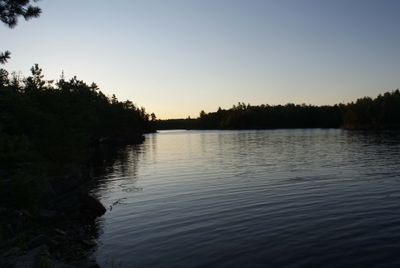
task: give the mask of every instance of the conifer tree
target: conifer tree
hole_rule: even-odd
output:
[[[7,26],[11,28],[15,27],[18,23],[18,19],[21,15],[26,21],[32,18],[40,17],[41,9],[32,3],[37,2],[37,0],[0,0],[0,20]],[[0,52],[0,64],[5,64],[9,59],[11,54],[9,50],[4,52]]]

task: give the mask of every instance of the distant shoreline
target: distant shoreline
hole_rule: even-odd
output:
[[[272,106],[268,105],[261,105],[255,106],[243,103],[239,103],[228,110],[219,108],[216,112],[206,113],[202,110],[198,118],[156,120],[156,130],[184,129],[191,130],[197,130],[216,129],[220,130],[261,129],[285,129],[314,128],[339,128],[351,130],[396,130],[400,129],[400,94],[399,89],[391,92],[387,92],[373,99],[369,97],[360,98],[355,102],[330,106],[297,105],[293,104],[279,105]]]

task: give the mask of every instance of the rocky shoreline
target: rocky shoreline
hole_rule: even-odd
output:
[[[50,267],[65,268],[69,267],[90,268],[100,267],[95,260],[89,258],[88,253],[96,247],[96,218],[104,214],[106,210],[96,197],[89,194],[89,186],[94,180],[87,171],[65,176],[52,178],[47,184],[42,202],[43,205],[34,212],[0,207],[0,268],[15,267],[19,268]]]

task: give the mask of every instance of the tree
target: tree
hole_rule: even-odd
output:
[[[33,18],[40,17],[41,9],[37,6],[32,5],[31,2],[36,2],[39,0],[0,0],[0,20],[9,27],[12,28],[16,26],[18,22],[18,18],[21,16],[26,20]],[[0,64],[5,64],[9,59],[11,54],[8,50],[0,53]]]
[[[8,75],[9,75],[7,71],[3,69],[0,69],[0,86],[7,86],[9,82],[9,80]]]
[[[42,70],[37,63],[31,68],[31,72],[32,76],[28,77],[25,81],[26,87],[28,90],[42,90],[46,82],[43,80],[44,76],[42,74]]]
[[[1,52],[0,55],[0,64],[5,64],[10,57],[11,53],[8,51],[4,51],[6,52]]]
[[[153,113],[151,113],[150,118],[151,118],[151,122],[155,122],[157,119],[155,114]]]

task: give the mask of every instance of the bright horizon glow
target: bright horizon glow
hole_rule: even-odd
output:
[[[329,0],[325,1],[313,0],[197,0],[144,0],[140,1],[124,0],[111,1],[43,0],[37,3],[43,10],[42,16],[27,22],[20,20],[16,28],[10,30],[4,25],[0,25],[0,34],[3,38],[0,51],[11,50],[12,57],[8,64],[1,66],[9,71],[21,71],[23,75],[28,75],[30,67],[36,63],[40,65],[47,79],[58,79],[63,70],[67,79],[76,76],[88,83],[95,82],[106,95],[114,94],[121,100],[128,99],[160,118],[176,118],[197,117],[201,110],[208,112],[216,111],[220,107],[226,109],[239,102],[249,103],[253,105],[294,103],[299,104],[328,105],[351,102],[360,97],[367,96],[375,97],[381,93],[397,89],[400,84],[400,26],[400,0]]]

